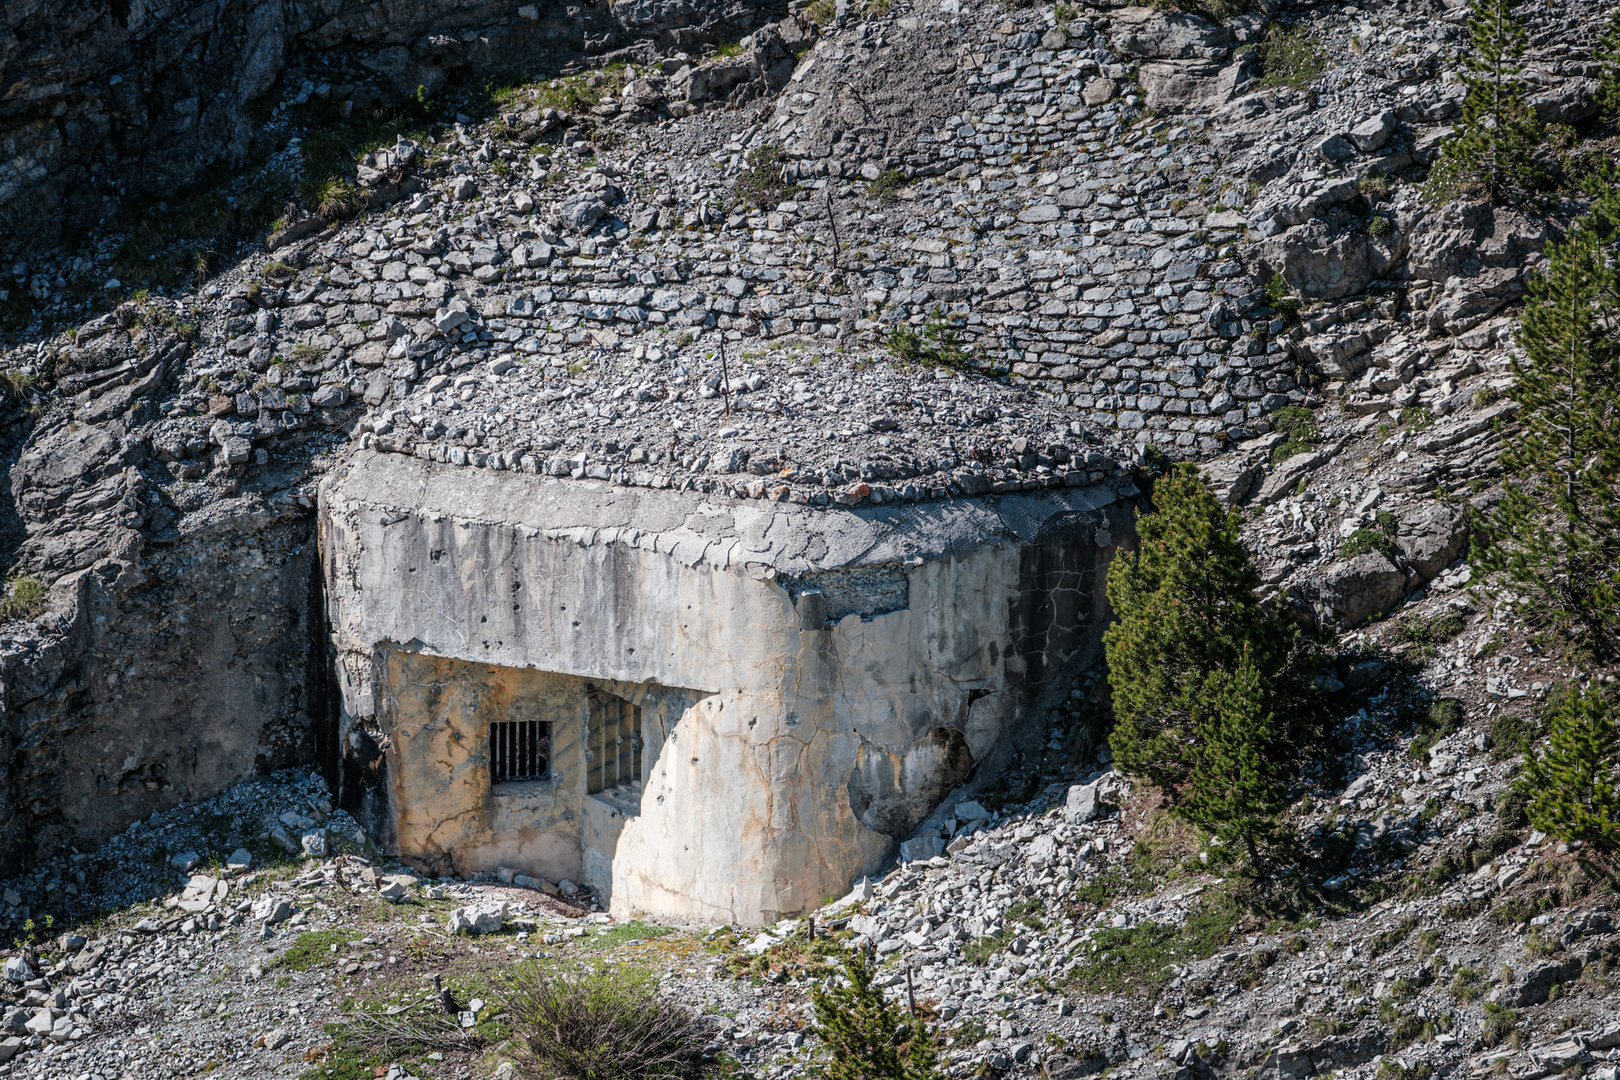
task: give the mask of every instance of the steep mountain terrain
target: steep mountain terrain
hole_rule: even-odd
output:
[[[1565,143],[1541,151],[1558,183],[1530,208],[1422,201],[1418,185],[1460,110],[1467,7],[1441,2],[1273,4],[1235,15],[1156,7],[818,1],[786,11],[684,12],[595,7],[425,13],[387,38],[357,9],[274,30],[290,62],[210,66],[252,86],[199,88],[171,138],[130,112],[150,146],[74,150],[85,164],[6,179],[0,203],[89,224],[80,242],[23,252],[4,291],[9,595],[0,641],[0,866],[0,923],[43,946],[6,962],[0,1076],[356,1076],[322,1028],[354,1000],[412,1015],[432,972],[492,1001],[461,1043],[407,1044],[397,1076],[502,1075],[494,972],[517,954],[608,956],[651,964],[678,996],[726,1019],[713,1047],[762,1075],[804,1071],[807,985],[824,978],[827,941],[873,945],[887,983],[939,1019],[950,1074],[1237,1076],[1615,1073],[1609,871],[1525,828],[1508,790],[1554,685],[1614,676],[1576,665],[1466,563],[1470,509],[1491,505],[1515,422],[1510,386],[1518,302],[1546,247],[1579,212],[1581,155],[1602,152],[1596,0],[1524,3],[1531,106]],[[417,880],[366,842],[377,823],[338,796],[375,748],[331,744],[334,691],[314,509],[319,478],[357,448],[589,485],[671,488],[829,508],[954,501],[1154,474],[1172,459],[1196,460],[1223,500],[1239,507],[1267,589],[1328,647],[1317,680],[1340,720],[1293,813],[1311,860],[1260,895],[1200,863],[1197,844],[1107,766],[1096,679],[1050,717],[1048,748],[950,798],[903,849],[895,872],[802,922],[755,930],[614,926],[568,883]],[[198,177],[216,157],[247,165],[208,188],[113,216],[81,178],[115,176],[144,154],[143,193]],[[110,63],[121,36],[75,46],[110,92],[148,78]],[[505,903],[496,937],[447,934],[450,912]],[[12,46],[44,40],[8,13]],[[80,92],[61,127],[91,122]]]

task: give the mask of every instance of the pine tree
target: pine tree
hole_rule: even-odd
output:
[[[1107,596],[1117,619],[1104,635],[1115,720],[1109,743],[1121,771],[1145,779],[1164,791],[1174,805],[1191,778],[1209,712],[1207,684],[1215,674],[1236,672],[1245,657],[1262,682],[1262,709],[1270,711],[1297,635],[1255,598],[1260,579],[1240,538],[1240,515],[1224,510],[1191,465],[1182,464],[1153,486],[1154,512],[1138,517],[1139,550],[1116,558],[1108,573]]]
[[[937,1052],[931,1031],[921,1019],[908,1015],[873,984],[875,969],[864,953],[858,950],[845,956],[844,969],[849,985],[827,989],[812,987],[811,996],[815,1017],[814,1030],[828,1056],[812,1072],[825,1080],[932,1080],[936,1076]]]
[[[1217,671],[1207,679],[1201,697],[1201,740],[1192,750],[1190,776],[1176,808],[1178,815],[1225,844],[1240,846],[1247,855],[1250,871],[1261,870],[1282,839],[1277,822],[1287,805],[1287,785],[1276,760],[1280,739],[1275,717],[1263,707],[1266,696],[1260,676],[1246,648],[1234,672]]]
[[[1512,12],[1522,0],[1476,0],[1469,24],[1473,54],[1466,60],[1461,77],[1466,89],[1460,122],[1441,147],[1441,160],[1434,166],[1425,191],[1432,200],[1445,201],[1471,190],[1480,190],[1493,202],[1524,196],[1534,187],[1537,171],[1533,156],[1540,138],[1539,125],[1526,100],[1518,62],[1527,45],[1527,32]]]
[[[1604,33],[1599,38],[1598,57],[1600,64],[1600,87],[1598,101],[1604,116],[1611,123],[1620,124],[1620,8],[1610,14]]]
[[[1527,755],[1524,790],[1529,799],[1527,813],[1532,826],[1560,840],[1579,840],[1601,849],[1620,847],[1620,795],[1616,795],[1615,770],[1620,763],[1620,732],[1600,691],[1568,690],[1552,715],[1547,750]]]
[[[1547,271],[1532,279],[1519,339],[1525,356],[1513,363],[1514,383],[1510,391],[1523,430],[1508,442],[1501,459],[1508,476],[1501,501],[1483,521],[1476,548],[1483,569],[1502,570],[1527,593],[1523,607],[1541,623],[1585,630],[1596,652],[1613,652],[1620,635],[1620,393],[1620,286],[1606,253],[1616,247],[1620,200],[1611,190],[1576,226],[1564,242],[1549,245]]]

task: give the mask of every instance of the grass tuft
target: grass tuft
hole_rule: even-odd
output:
[[[14,575],[5,582],[5,595],[0,598],[0,619],[28,619],[39,613],[44,605],[47,590],[44,582],[37,577],[29,575]]]
[[[1302,24],[1286,30],[1274,23],[1259,48],[1264,70],[1261,83],[1263,87],[1304,89],[1327,69],[1327,54],[1306,26]]]
[[[709,1026],[696,1012],[659,994],[653,974],[623,965],[535,967],[514,977],[516,985],[506,1004],[522,1060],[529,1074],[541,1080],[651,1080],[664,1077],[695,1078],[713,1070],[714,1062],[705,1060],[704,1049],[709,1037]]]

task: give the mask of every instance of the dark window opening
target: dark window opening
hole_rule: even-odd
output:
[[[587,779],[587,793],[593,794],[641,781],[643,761],[642,712],[640,706],[611,694],[599,691],[592,695],[586,745]]]
[[[549,723],[540,721],[508,721],[490,723],[490,755],[491,777],[493,783],[549,779],[550,757],[551,753]]]

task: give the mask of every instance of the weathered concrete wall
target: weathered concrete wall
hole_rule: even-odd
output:
[[[701,495],[557,481],[518,473],[458,469],[363,451],[323,483],[321,528],[349,751],[382,744],[390,777],[429,774],[439,766],[406,757],[395,735],[401,716],[423,714],[420,689],[401,674],[429,661],[405,653],[471,662],[513,672],[460,672],[469,687],[433,693],[516,693],[541,673],[701,692],[675,721],[647,775],[639,814],[623,822],[611,856],[614,910],[759,923],[802,911],[875,868],[971,768],[986,761],[1063,674],[1092,660],[1104,621],[1102,572],[1130,525],[1122,492],[1103,486],[991,500],[825,512],[778,504],[711,502]],[[474,784],[449,790],[439,805],[388,808],[402,855],[433,859],[443,847],[414,849],[427,819],[493,822]],[[508,854],[491,825],[465,825],[452,855],[458,862]],[[860,587],[840,590],[839,574],[853,575]],[[476,750],[455,767],[476,771]]]

